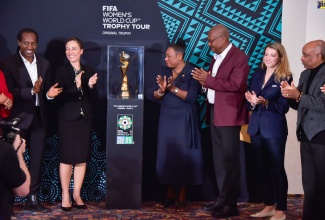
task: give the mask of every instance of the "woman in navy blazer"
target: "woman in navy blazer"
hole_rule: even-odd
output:
[[[288,183],[286,173],[284,166],[285,146],[288,132],[286,119],[285,115],[289,109],[286,99],[281,95],[280,82],[284,80],[291,82],[292,76],[289,70],[289,64],[285,49],[280,43],[274,42],[267,45],[265,49],[263,58],[262,69],[254,73],[251,82],[250,89],[245,95],[248,102],[248,107],[252,112],[249,123],[248,132],[251,137],[251,142],[256,154],[260,174],[263,181],[263,192],[265,208],[261,212],[251,215],[251,217],[271,217],[272,220],[281,219],[286,219],[285,214],[287,207],[287,197]],[[276,202],[276,210],[274,206]]]

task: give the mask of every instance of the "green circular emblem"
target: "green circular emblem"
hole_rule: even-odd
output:
[[[119,128],[123,129],[124,130],[130,129],[133,123],[131,117],[127,116],[121,116],[118,120],[118,124]]]

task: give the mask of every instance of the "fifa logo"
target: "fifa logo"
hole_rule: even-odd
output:
[[[325,1],[317,1],[317,9],[325,9]]]

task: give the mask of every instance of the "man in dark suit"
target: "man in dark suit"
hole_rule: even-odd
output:
[[[37,32],[31,29],[25,28],[20,31],[17,38],[18,40],[19,51],[15,54],[2,62],[0,68],[4,72],[8,88],[8,89],[13,95],[14,99],[14,103],[11,116],[13,118],[20,113],[25,112],[33,115],[33,120],[29,128],[21,131],[21,135],[26,139],[30,158],[29,169],[31,177],[30,193],[27,198],[26,205],[27,208],[35,211],[41,211],[46,212],[51,211],[39,203],[38,195],[40,187],[42,163],[44,150],[46,130],[46,111],[45,103],[47,99],[52,99],[59,94],[62,90],[61,88],[56,88],[57,84],[50,86],[50,69],[48,61],[41,57],[35,54],[38,42],[38,36]]]
[[[247,89],[247,79],[249,71],[247,56],[229,41],[229,30],[224,26],[219,24],[211,28],[208,34],[208,42],[211,49],[215,54],[210,65],[208,72],[201,69],[195,68],[192,72],[193,77],[201,83],[204,87],[208,88],[207,97],[209,103],[207,112],[211,111],[210,118],[211,118],[210,125],[213,152],[213,156],[216,179],[220,194],[217,198],[216,202],[207,205],[202,208],[203,210],[211,213],[216,217],[226,217],[239,215],[237,204],[237,199],[240,189],[240,159],[239,154],[241,125],[248,123],[248,116],[245,104],[245,93]]]
[[[302,50],[302,55],[301,59],[302,63],[306,69],[301,74],[299,81],[298,87],[295,87],[293,81],[290,85],[284,82],[281,83],[281,91],[283,96],[287,98],[290,106],[298,111],[297,122],[297,137],[300,142],[300,147],[302,171],[302,179],[304,194],[303,219],[307,220],[311,219],[315,220],[324,219],[325,201],[325,95],[320,88],[325,83],[325,41],[321,40],[316,40],[306,43]]]

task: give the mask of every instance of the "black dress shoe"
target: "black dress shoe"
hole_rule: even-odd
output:
[[[71,206],[69,207],[65,207],[61,206],[61,209],[66,212],[70,212],[72,208]]]
[[[27,198],[25,205],[27,209],[38,212],[42,212],[45,213],[53,211],[51,209],[47,208],[40,203],[37,196],[35,195],[28,195]]]
[[[88,207],[84,204],[82,205],[78,205],[74,199],[72,195],[71,198],[72,202],[72,206],[78,209],[85,209]]]
[[[175,210],[178,212],[185,212],[187,209],[186,201],[178,201],[176,205]]]
[[[216,202],[205,205],[202,207],[201,211],[208,213],[212,213],[220,211],[223,207],[223,203],[216,201]]]
[[[221,218],[225,218],[233,216],[238,216],[239,214],[239,212],[237,206],[231,206],[225,205],[219,212],[215,212],[212,214],[214,217]]]
[[[167,208],[171,206],[175,206],[175,199],[167,198],[163,206],[165,208]]]

